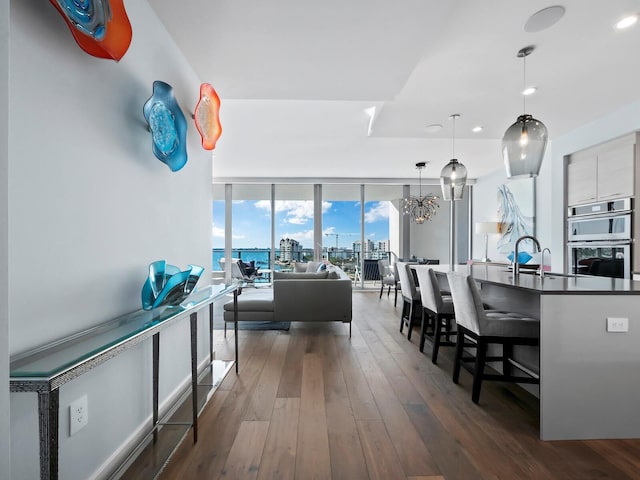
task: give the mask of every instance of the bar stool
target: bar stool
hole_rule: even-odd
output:
[[[539,384],[539,375],[514,361],[512,357],[514,345],[539,346],[540,321],[516,313],[501,311],[485,311],[476,283],[471,276],[450,272],[447,275],[455,308],[457,328],[457,340],[453,374],[453,381],[457,385],[461,366],[473,373],[472,401],[478,404],[482,380],[505,381],[509,382]],[[484,372],[486,362],[502,362],[503,374],[488,374]],[[502,344],[502,356],[487,356],[487,349],[490,344]],[[463,347],[472,347],[476,349],[476,357],[463,357]],[[518,376],[511,374],[513,365],[528,376]],[[465,339],[471,340],[465,344]],[[474,365],[468,365],[472,361]]]
[[[413,273],[409,266],[417,263],[397,262],[396,265],[399,276],[403,302],[403,306],[401,314],[400,333],[404,332],[402,328],[406,325],[408,329],[407,335],[407,339],[410,340],[413,326],[418,324],[421,318],[416,315],[421,311],[420,291],[415,283]]]
[[[420,351],[423,352],[425,340],[428,335],[433,337],[432,363],[436,364],[440,346],[456,346],[455,342],[451,341],[451,336],[457,333],[451,329],[452,322],[455,318],[454,307],[451,296],[443,296],[439,286],[435,272],[432,268],[418,267],[414,269],[417,275],[422,307],[422,322],[421,326]]]

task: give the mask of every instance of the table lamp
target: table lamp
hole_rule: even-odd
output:
[[[485,249],[484,258],[480,261],[484,262],[488,262],[492,261],[488,257],[488,235],[500,233],[500,222],[476,222],[475,227],[476,234],[484,234],[485,242]]]

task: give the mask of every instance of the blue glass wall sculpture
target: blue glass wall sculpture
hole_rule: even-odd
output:
[[[165,260],[160,260],[149,265],[149,274],[142,288],[141,296],[143,309],[148,310],[162,306],[176,306],[181,304],[194,290],[197,283],[205,268],[195,265],[188,265],[187,269],[181,272],[178,267],[167,264]]]
[[[152,134],[152,146],[154,155],[174,172],[180,170],[187,162],[186,142],[187,122],[174,96],[172,87],[163,81],[154,81],[153,86],[153,94],[143,106],[143,113]]]

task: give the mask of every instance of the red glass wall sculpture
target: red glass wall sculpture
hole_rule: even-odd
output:
[[[80,2],[76,0],[49,0],[63,17],[76,41],[81,48],[90,55],[100,58],[112,59],[118,61],[122,58],[128,49],[132,38],[132,29],[123,4],[123,0],[87,0]]]
[[[194,117],[196,127],[202,138],[202,145],[205,150],[212,150],[215,148],[216,143],[222,132],[222,128],[219,117],[220,100],[214,88],[209,83],[203,83],[200,87],[200,98],[196,106]]]

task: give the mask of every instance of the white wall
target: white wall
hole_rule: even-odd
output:
[[[9,351],[8,328],[8,221],[8,199],[7,194],[8,180],[8,77],[9,57],[8,53],[9,29],[9,2],[0,2],[0,147],[0,191],[2,195],[0,199],[0,385],[4,386],[0,391],[0,446],[0,471],[11,479],[10,449],[10,417],[6,413],[10,408],[8,387],[9,381]]]
[[[35,0],[12,0],[10,16],[9,182],[9,352],[17,353],[140,308],[140,291],[150,262],[163,258],[176,265],[198,264],[207,268],[201,284],[209,283],[211,256],[211,156],[201,148],[191,116],[199,95],[199,81],[145,0],[125,2],[134,33],[130,49],[119,63],[92,57],[80,50],[61,17],[51,4]],[[100,474],[103,465],[151,415],[151,347],[148,341],[60,388],[60,479],[85,479]],[[151,94],[153,80],[162,80],[172,85],[189,124],[188,164],[176,174],[154,157],[141,108]],[[11,394],[12,464],[14,478],[38,478],[37,422],[35,394]],[[188,321],[161,333],[161,399],[166,399],[190,373]],[[86,392],[89,403],[89,425],[72,438],[68,436],[68,403]],[[200,358],[206,357],[205,334],[200,337]],[[205,332],[206,311],[200,315],[200,331]]]

